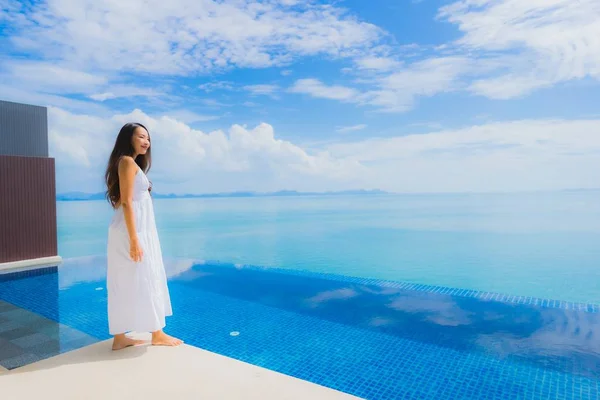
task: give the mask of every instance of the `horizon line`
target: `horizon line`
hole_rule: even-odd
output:
[[[201,197],[266,197],[280,195],[294,196],[311,195],[361,194],[370,195],[374,194],[405,195],[448,195],[471,194],[514,194],[537,193],[575,192],[590,191],[600,191],[600,187],[595,188],[576,188],[554,189],[541,189],[506,191],[469,191],[417,192],[395,192],[378,189],[354,189],[335,191],[308,191],[284,190],[265,192],[245,191],[223,192],[199,193],[153,193],[153,197],[166,199],[188,197],[188,198]],[[62,192],[55,195],[57,201],[96,200],[101,200],[100,196],[104,197],[104,192]],[[72,199],[63,197],[73,196]]]

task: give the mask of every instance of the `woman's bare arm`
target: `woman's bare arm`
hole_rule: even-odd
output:
[[[135,219],[132,202],[133,200],[133,189],[135,176],[138,168],[132,157],[123,157],[119,163],[118,170],[120,190],[120,203],[123,208],[124,216],[129,237],[131,242],[137,242],[138,238],[135,223]]]

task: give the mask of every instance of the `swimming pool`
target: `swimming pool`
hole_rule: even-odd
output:
[[[168,320],[169,332],[183,338],[188,344],[369,399],[596,399],[600,397],[600,307],[594,305],[509,296],[466,290],[238,265],[197,263],[193,260],[166,260],[175,315]],[[9,305],[0,306],[0,336],[20,330],[28,339],[19,338],[23,348],[42,348],[40,341],[53,337],[58,344],[53,352],[62,352],[108,337],[106,322],[105,260],[100,256],[66,260],[61,267],[31,274],[7,275],[0,278],[0,300]],[[62,324],[53,330],[44,324],[45,333],[36,332],[30,314]],[[10,325],[17,314],[22,326]],[[29,357],[20,357],[30,363],[35,358],[31,349]]]

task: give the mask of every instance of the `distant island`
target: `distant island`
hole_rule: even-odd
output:
[[[359,195],[390,195],[392,194],[410,196],[423,196],[440,195],[453,196],[476,195],[530,194],[541,193],[600,193],[600,188],[575,188],[571,189],[511,192],[409,192],[403,193],[382,191],[377,189],[373,190],[355,190],[339,191],[317,192],[302,192],[290,190],[286,190],[273,192],[233,192],[219,193],[197,194],[169,194],[153,193],[152,197],[156,199],[173,199],[196,198],[238,198],[261,197],[279,197],[322,196]],[[67,192],[57,194],[56,201],[82,201],[105,200],[104,193]]]
[[[342,191],[320,192],[303,192],[284,190],[286,191],[268,192],[238,192],[220,193],[198,194],[167,194],[153,193],[152,197],[158,199],[204,198],[221,198],[244,197],[280,197],[303,196],[313,196],[317,195],[322,196],[351,195],[360,195],[389,194],[389,192],[378,190],[354,190]],[[103,193],[66,192],[68,193],[59,193],[56,197],[57,201],[82,201],[105,200],[105,194]]]

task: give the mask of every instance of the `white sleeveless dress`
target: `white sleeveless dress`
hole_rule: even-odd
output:
[[[165,317],[172,315],[172,310],[159,239],[156,227],[152,199],[148,190],[150,184],[144,172],[139,167],[134,180],[132,209],[134,213],[135,227],[143,253],[142,262],[134,262],[130,256],[130,242],[122,207],[116,209],[109,227],[107,253],[107,282],[109,331],[111,335],[129,332],[150,332],[162,329],[165,325]]]

